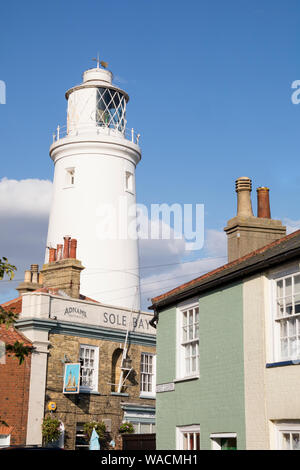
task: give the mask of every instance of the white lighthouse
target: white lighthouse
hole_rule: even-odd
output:
[[[140,308],[138,242],[136,236],[135,205],[136,201],[135,186],[135,169],[141,158],[141,150],[139,146],[139,137],[132,129],[128,130],[126,126],[126,108],[129,98],[126,92],[112,84],[113,75],[110,71],[101,67],[97,60],[97,67],[83,72],[83,83],[70,89],[65,94],[68,103],[67,126],[57,128],[50,150],[50,154],[55,166],[52,204],[49,222],[47,247],[56,247],[67,233],[78,241],[77,259],[81,260],[85,268],[81,278],[81,292],[85,295],[101,302],[137,310]],[[48,262],[48,252],[45,260]]]

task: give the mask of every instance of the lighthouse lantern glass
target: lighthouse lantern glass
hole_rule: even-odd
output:
[[[125,118],[126,112],[126,100],[124,95],[120,91],[112,89],[99,87],[97,90],[96,115],[96,121],[98,126],[111,128],[116,129],[121,132],[125,131],[126,122]]]

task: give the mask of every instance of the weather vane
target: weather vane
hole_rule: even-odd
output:
[[[97,55],[97,58],[94,58],[91,60],[96,61],[97,65],[97,67],[98,69],[100,65],[105,68],[109,67],[108,66],[108,63],[103,61],[100,61],[99,56],[99,52]]]

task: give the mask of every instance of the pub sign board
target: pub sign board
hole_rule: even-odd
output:
[[[65,364],[64,381],[63,386],[63,393],[66,394],[77,394],[79,393],[80,383],[80,363],[67,363],[69,364]]]

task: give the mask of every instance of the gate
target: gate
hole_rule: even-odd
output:
[[[123,446],[122,449],[125,450],[156,450],[156,434],[123,434],[122,437],[123,442]]]

